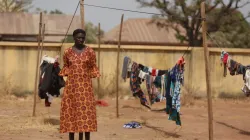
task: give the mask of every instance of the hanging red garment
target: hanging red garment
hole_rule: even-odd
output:
[[[179,60],[177,62],[178,65],[182,65],[185,64],[184,57],[183,57],[179,58]]]
[[[224,53],[223,62],[225,64],[227,64],[228,57],[228,53],[226,53],[225,55]]]

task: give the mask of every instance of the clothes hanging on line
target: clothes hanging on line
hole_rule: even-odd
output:
[[[60,69],[58,61],[57,62],[58,58],[53,58],[46,55],[42,57],[41,65],[40,66],[40,70],[41,72],[39,78],[39,83],[38,87],[39,91],[39,96],[41,99],[45,99],[45,106],[48,107],[51,105],[53,97],[56,96],[58,97],[60,94],[60,89],[65,86],[65,83],[64,78],[58,75],[61,69]]]
[[[165,95],[163,89],[161,89],[161,79],[164,79],[164,76],[167,71],[165,70],[159,70],[149,67],[145,66],[141,64],[137,64],[136,62],[131,61],[131,59],[127,57],[123,60],[129,59],[132,64],[132,67],[130,71],[125,72],[126,74],[123,73],[123,77],[127,77],[125,75],[128,74],[126,75],[130,74],[130,82],[131,90],[133,93],[133,95],[139,97],[142,105],[147,106],[145,107],[150,108],[148,105],[150,104],[148,103],[150,102],[151,105],[156,102],[159,102],[163,100]],[[146,98],[146,96],[143,91],[142,91],[140,86],[146,79],[146,86],[148,91],[149,102],[148,102]],[[127,65],[131,65],[128,63],[127,64],[123,66],[123,70],[125,70],[127,66]],[[152,76],[152,73],[156,73],[154,74]]]
[[[127,75],[130,75],[130,87],[134,97],[135,96],[140,97],[140,101],[142,105],[148,107],[146,108],[150,108],[148,104],[152,105],[157,102],[162,102],[160,101],[166,100],[166,113],[169,114],[169,118],[167,119],[175,121],[177,125],[181,125],[180,114],[181,103],[180,99],[181,93],[181,86],[183,86],[184,82],[184,66],[185,62],[183,57],[180,58],[172,69],[166,70],[161,70],[139,64],[135,62],[130,58],[126,56],[124,60],[122,71],[122,78],[126,79]],[[142,90],[140,85],[144,82],[145,81],[148,94],[149,101],[147,101],[146,95]]]
[[[233,60],[229,54],[230,53],[228,53],[224,51],[221,52],[221,56],[220,58],[224,66],[224,76],[228,75],[227,74],[227,70],[225,69],[228,69],[230,73],[231,76],[242,74],[243,76],[244,85],[243,86],[241,89],[243,92],[247,97],[250,96],[250,65],[245,66],[240,63],[236,62],[238,61]]]
[[[169,118],[167,119],[175,121],[177,125],[181,125],[180,112],[181,102],[180,98],[181,92],[181,85],[185,84],[184,83],[184,63],[180,62],[182,63],[177,63],[169,72],[167,75],[166,92],[166,113],[169,114]]]
[[[155,103],[155,102],[159,102],[164,100],[165,98],[164,89],[165,89],[163,85],[164,85],[165,81],[165,74],[169,71],[167,70],[161,70],[139,64],[139,67],[141,72],[143,76],[139,77],[144,79],[142,80],[146,80],[146,85],[150,102],[151,105]]]

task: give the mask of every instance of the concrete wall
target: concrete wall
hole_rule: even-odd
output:
[[[179,47],[148,46],[147,46],[121,46],[119,82],[120,94],[131,94],[128,81],[124,82],[121,78],[121,73],[122,63],[124,56],[130,56],[134,61],[142,64],[160,69],[167,69],[171,68],[187,49],[185,56],[186,65],[185,70],[185,87],[202,96],[206,96],[206,84],[205,69],[203,48],[193,48]],[[0,42],[0,88],[3,91],[10,90],[21,91],[34,91],[35,75],[35,71],[37,59],[37,43],[24,43]],[[220,64],[220,49],[210,49],[210,57],[209,57],[211,68],[211,84],[214,97],[220,93],[240,94],[241,92],[240,88],[243,84],[242,75],[232,76],[228,73],[227,77],[223,77],[223,68]],[[117,46],[111,45],[101,45],[100,56],[100,69],[102,76],[100,79],[101,87],[101,94],[106,95],[111,95],[116,93],[116,75],[117,53]],[[244,65],[248,65],[250,58],[247,54],[250,54],[250,50],[246,49],[224,49],[231,54],[234,59]],[[65,44],[61,49],[60,44],[48,43],[44,45],[44,49],[43,53],[53,57],[57,55],[61,55],[65,48],[73,46],[70,44]],[[97,45],[89,45],[96,50],[96,56],[97,54]],[[97,83],[97,79],[93,79],[94,86],[96,87]],[[142,86],[146,91],[144,83]]]

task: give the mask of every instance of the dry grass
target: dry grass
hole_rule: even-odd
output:
[[[33,97],[28,95],[27,94],[27,98],[22,98],[11,95],[9,96],[4,96],[4,97],[0,99],[0,104],[5,107],[1,109],[0,120],[0,129],[1,133],[12,134],[16,132],[22,131],[25,130],[31,130],[33,129],[43,131],[49,131],[54,132],[58,130],[59,128],[59,117],[57,116],[50,116],[50,113],[45,113],[48,108],[39,108],[37,110],[36,117],[32,117],[32,101]],[[39,103],[38,106],[39,107]]]
[[[1,85],[2,83],[2,89],[0,89],[0,95],[3,96],[9,96],[14,95],[16,97],[20,98],[24,98],[29,97],[27,96],[32,94],[32,92],[30,91],[24,90],[20,87],[16,85],[13,85],[12,79],[13,75],[14,74],[10,74],[4,81],[5,82],[0,83]]]
[[[110,106],[106,107],[97,107],[98,113],[97,120],[98,118],[98,133],[91,134],[93,139],[104,140],[113,140],[142,139],[149,140],[156,139],[160,140],[169,139],[177,140],[190,139],[197,139],[202,140],[207,138],[207,117],[206,102],[202,101],[196,102],[194,106],[188,107],[183,107],[182,112],[183,117],[181,118],[184,125],[181,128],[176,126],[175,122],[168,120],[168,115],[163,112],[157,112],[141,110],[137,107],[140,107],[138,100],[120,100],[120,109],[119,113],[120,115],[119,119],[116,118],[115,107],[115,101],[111,99],[106,99]],[[68,134],[59,134],[59,126],[60,98],[53,100],[53,105],[49,108],[45,108],[43,102],[37,104],[37,117],[31,117],[32,111],[32,99],[34,98],[28,96],[26,99],[16,97],[15,100],[10,99],[8,100],[0,99],[0,139],[27,139],[40,140],[44,139],[48,140],[63,139],[68,139]],[[249,102],[244,102],[240,101],[236,104],[231,101],[226,102],[222,100],[218,100],[214,105],[216,111],[214,114],[216,121],[224,120],[221,124],[215,123],[214,126],[224,130],[215,132],[217,133],[216,139],[221,139],[225,140],[234,139],[248,139],[249,135],[247,133],[241,134],[241,128],[248,129],[249,117],[249,109],[248,111]],[[142,129],[124,129],[122,126],[126,123],[132,121],[137,121],[142,125]],[[166,105],[163,103],[154,104],[154,109],[159,109]],[[230,136],[225,135],[225,133],[230,133]],[[232,121],[236,119],[242,121]],[[230,111],[226,110],[230,107]],[[149,135],[145,136],[145,134],[151,134]],[[194,95],[194,101],[196,100]]]
[[[103,83],[105,83],[106,87],[105,85],[105,87],[101,86],[100,87],[100,93],[98,93],[97,84],[94,86],[94,92],[100,100],[101,99],[105,97],[105,96],[109,96],[111,97],[115,95],[116,91],[116,77],[114,75],[110,74],[108,75],[104,75],[100,78],[100,82]],[[106,83],[107,83],[109,84],[106,85]],[[112,77],[112,78],[109,77],[113,76]]]
[[[27,115],[23,115],[17,114],[20,116],[1,116],[0,122],[1,126],[5,126],[1,129],[0,127],[0,131],[7,133],[9,132],[18,131],[26,129],[37,129],[45,131],[55,131],[59,126],[59,120],[55,119],[40,117],[33,118],[33,117]]]
[[[200,99],[200,97],[196,95],[199,95],[197,94],[199,89],[192,87],[193,88],[187,87],[183,87],[182,89],[181,98],[181,102],[182,106],[191,106],[195,104],[195,100]]]
[[[248,98],[243,94],[245,93],[242,92],[235,94],[222,92],[220,94],[219,92],[218,98],[223,99],[227,99],[240,100],[244,100]]]

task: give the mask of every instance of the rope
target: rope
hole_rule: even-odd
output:
[[[76,13],[80,4],[80,1],[79,1],[73,16],[69,26],[66,33],[63,41],[61,45],[61,47],[62,47],[64,43],[67,36],[67,35],[72,23]]]
[[[215,43],[215,45],[222,50],[223,50],[221,46],[220,48],[220,46],[216,39],[213,39],[208,32],[206,33],[213,43],[214,41]]]
[[[80,4],[83,5],[93,7],[107,9],[121,11],[129,12],[138,13],[152,15],[166,16],[170,16],[171,18],[175,17],[172,15],[162,14],[149,12],[145,12],[141,11],[131,10],[118,8],[108,7],[95,5],[89,4],[83,3],[85,4]],[[203,19],[201,18],[196,18],[199,19]]]

